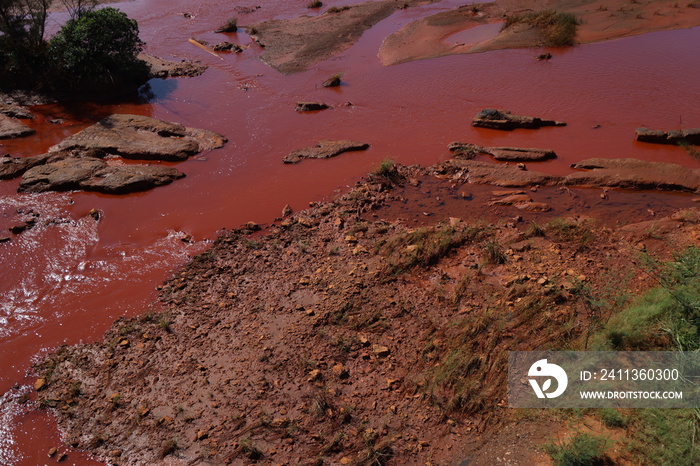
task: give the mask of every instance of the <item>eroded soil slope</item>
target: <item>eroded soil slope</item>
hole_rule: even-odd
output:
[[[68,441],[116,464],[297,464],[426,464],[447,464],[470,457],[473,464],[492,464],[494,450],[531,464],[544,458],[541,447],[557,426],[523,422],[518,436],[497,436],[513,415],[506,407],[506,351],[567,347],[591,329],[592,314],[585,297],[622,288],[634,293],[651,286],[646,275],[634,272],[641,250],[662,257],[700,239],[700,214],[689,196],[611,192],[602,200],[599,191],[549,188],[524,192],[466,184],[457,177],[433,178],[426,169],[397,167],[372,175],[339,199],[314,205],[259,232],[255,224],[224,234],[209,251],[197,257],[162,286],[160,302],[140,318],[117,321],[101,343],[61,348],[39,366],[39,405],[54,408]],[[525,199],[551,207],[548,213],[521,211],[516,205]],[[631,209],[625,196],[637,196],[637,207]]]

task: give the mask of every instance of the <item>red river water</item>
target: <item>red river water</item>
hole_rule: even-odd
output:
[[[156,297],[155,287],[191,255],[202,250],[221,228],[236,227],[248,221],[270,223],[288,203],[297,211],[350,185],[387,157],[404,164],[433,164],[448,157],[447,144],[453,141],[554,149],[560,157],[537,168],[557,175],[570,172],[570,163],[589,157],[626,157],[673,162],[696,168],[700,165],[680,148],[634,142],[634,128],[641,126],[659,129],[700,126],[700,28],[655,33],[553,52],[553,59],[543,63],[532,58],[539,50],[511,50],[419,61],[391,67],[382,67],[376,55],[383,38],[412,20],[466,3],[454,0],[398,11],[366,32],[356,44],[338,56],[314,65],[309,71],[290,76],[281,75],[257,59],[262,49],[243,33],[217,34],[211,32],[227,18],[235,15],[243,25],[274,18],[285,18],[318,13],[305,7],[309,0],[245,0],[237,1],[138,0],[114,5],[138,21],[147,52],[171,59],[198,59],[210,66],[202,77],[150,81],[152,96],[140,102],[59,104],[35,107],[34,136],[4,143],[0,150],[16,155],[34,155],[110,113],[135,113],[217,131],[230,138],[227,146],[176,165],[188,177],[145,193],[117,196],[75,192],[17,195],[17,180],[0,182],[0,230],[6,231],[22,217],[16,210],[33,211],[42,219],[59,218],[63,223],[36,227],[0,245],[0,390],[0,464],[23,465],[54,463],[45,455],[52,446],[66,452],[52,417],[15,402],[21,395],[33,391],[32,361],[61,344],[96,341],[117,317],[141,314]],[[493,107],[566,121],[568,127],[504,132],[472,128],[469,121],[480,109]],[[372,148],[327,160],[308,160],[292,166],[280,161],[287,152],[326,139],[354,139],[369,142]],[[213,43],[227,40],[249,46],[242,54],[222,54],[223,61],[188,43],[190,36]],[[336,108],[312,114],[295,113],[296,101],[324,101]],[[452,41],[482,40],[498,28],[490,27],[446,39]],[[66,464],[99,464],[83,452],[69,451]],[[322,88],[321,81],[340,71],[345,85],[331,89]],[[54,14],[49,21],[53,31],[66,19],[66,14]],[[104,215],[98,223],[87,214],[97,208]],[[244,15],[235,7],[262,7]],[[192,243],[180,241],[184,235],[193,235]],[[326,6],[353,3],[330,0]],[[61,125],[48,122],[54,118],[66,119]]]

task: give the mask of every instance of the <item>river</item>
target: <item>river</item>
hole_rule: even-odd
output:
[[[57,345],[98,340],[115,318],[143,313],[156,298],[156,286],[192,255],[204,249],[222,228],[233,228],[250,221],[269,225],[287,203],[295,210],[345,189],[387,157],[404,164],[429,165],[449,157],[446,144],[456,140],[485,145],[540,147],[556,150],[560,158],[539,165],[539,170],[557,174],[569,173],[571,163],[590,157],[630,157],[700,167],[682,148],[635,142],[633,129],[642,126],[658,129],[700,126],[700,28],[659,32],[564,50],[553,50],[550,62],[532,59],[540,50],[509,50],[420,61],[384,68],[375,56],[384,37],[416,18],[466,3],[450,0],[424,7],[400,10],[371,29],[350,49],[299,74],[284,77],[257,59],[262,50],[240,28],[237,34],[212,33],[227,17],[236,16],[243,25],[263,20],[319,13],[306,8],[307,0],[243,0],[234,4],[239,7],[262,6],[248,14],[235,11],[232,1],[139,0],[114,5],[138,21],[147,52],[170,59],[198,59],[210,66],[202,77],[150,81],[150,96],[127,103],[75,103],[34,107],[36,136],[5,142],[2,149],[14,155],[37,155],[67,136],[112,113],[136,113],[216,131],[230,138],[225,147],[176,165],[188,177],[149,192],[120,196],[76,192],[17,195],[17,180],[0,182],[0,229],[6,230],[31,209],[43,219],[59,219],[58,224],[40,225],[0,245],[0,415],[0,464],[32,465],[53,462],[45,455],[52,446],[64,451],[52,416],[15,403],[22,394],[32,391],[31,363]],[[567,121],[567,127],[505,133],[470,127],[470,120],[480,109],[490,107],[505,108],[515,112]],[[356,139],[372,144],[369,151],[351,153],[329,160],[308,160],[289,166],[280,161],[287,152],[326,139]],[[190,36],[213,43],[228,40],[248,47],[242,54],[222,54],[223,61],[188,43]],[[335,108],[311,114],[297,114],[294,109],[296,101],[324,101]],[[66,464],[99,464],[83,453],[70,451]],[[345,85],[331,89],[321,87],[322,81],[340,71]],[[66,18],[65,14],[54,14],[49,25],[54,31]],[[103,213],[99,223],[87,215],[92,208]],[[57,118],[66,120],[59,125],[48,121]]]

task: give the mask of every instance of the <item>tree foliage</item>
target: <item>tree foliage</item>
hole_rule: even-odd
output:
[[[70,20],[64,26],[50,41],[49,54],[64,78],[81,88],[98,89],[108,87],[119,87],[142,83],[148,78],[148,65],[137,57],[144,44],[140,39],[137,21],[128,18],[126,14],[114,8],[105,8],[100,10],[83,12],[80,16]]]
[[[44,40],[45,27],[51,0],[0,0],[0,82],[3,87],[12,87],[31,79],[46,56],[46,44]]]

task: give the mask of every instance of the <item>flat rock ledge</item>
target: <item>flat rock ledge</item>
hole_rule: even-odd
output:
[[[150,68],[150,78],[157,78],[180,77],[193,77],[200,76],[207,68],[207,66],[198,61],[183,60],[181,61],[174,61],[168,60],[145,53],[139,53],[138,58],[146,62]]]
[[[603,187],[644,190],[656,190],[690,192],[700,192],[700,169],[691,169],[675,164],[645,161],[637,159],[612,159],[592,158],[573,164],[572,168],[581,170],[565,176],[558,176],[524,169],[512,164],[502,164],[455,158],[431,168],[436,175],[450,176],[477,184],[489,184],[498,186],[518,188],[537,186],[562,186]]]
[[[298,163],[303,158],[309,158],[320,159],[333,157],[345,152],[350,151],[366,150],[370,144],[355,141],[347,140],[331,141],[333,140],[321,140],[314,146],[293,151],[283,158],[283,163],[293,164]]]
[[[125,194],[133,192],[142,191],[170,183],[176,179],[183,178],[185,174],[171,167],[152,165],[117,165],[111,166],[101,159],[89,157],[70,157],[50,163],[34,166],[25,172],[18,188],[18,192],[33,193],[49,191],[66,191],[79,189],[111,194]]]
[[[700,145],[700,128],[696,128],[674,131],[653,130],[642,127],[636,129],[635,134],[636,141],[663,144],[685,144]]]
[[[16,120],[4,114],[0,114],[0,139],[9,139],[27,136],[34,134],[35,130]]]
[[[565,126],[566,122],[544,119],[536,117],[511,114],[508,110],[484,109],[477,114],[472,121],[472,126],[503,130],[512,130],[517,128],[534,129],[549,126]]]
[[[129,159],[180,161],[203,151],[221,147],[227,141],[225,137],[211,131],[185,127],[177,123],[167,122],[139,115],[112,115],[76,134],[49,149],[48,153],[30,157],[12,157],[8,155],[0,157],[0,179],[9,179],[22,176],[18,191],[30,193],[50,191],[84,190],[113,194],[125,194],[149,189],[167,184],[186,175],[175,168],[157,165],[117,163],[112,156],[106,161],[104,157],[117,155]]]
[[[468,143],[454,142],[448,145],[448,149],[458,157],[470,158],[481,153],[490,155],[496,160],[501,161],[526,162],[543,161],[556,158],[556,153],[550,150],[531,148],[501,147],[484,147]]]
[[[186,127],[177,123],[167,122],[144,116],[124,114],[116,114],[105,118],[99,122],[69,137],[60,143],[50,148],[49,153],[70,150],[87,150],[98,151],[106,155],[117,155],[129,159],[175,161],[182,161],[200,152],[221,147],[227,142],[226,138],[211,131]]]

